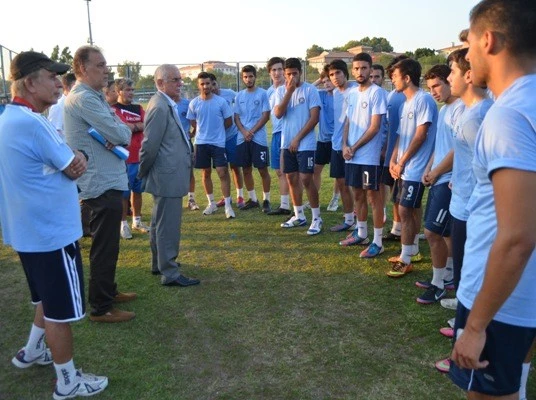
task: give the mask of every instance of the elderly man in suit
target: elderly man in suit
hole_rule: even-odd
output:
[[[141,146],[139,171],[138,176],[145,181],[145,191],[153,195],[154,204],[152,213],[151,228],[152,274],[162,276],[162,284],[166,286],[190,286],[199,284],[200,280],[188,278],[181,274],[176,260],[179,248],[182,211],[182,198],[188,191],[192,166],[192,149],[186,133],[183,129],[177,112],[175,99],[179,98],[182,81],[180,72],[175,65],[163,64],[156,69],[154,78],[158,91],[151,99],[148,105],[145,120],[144,138]]]

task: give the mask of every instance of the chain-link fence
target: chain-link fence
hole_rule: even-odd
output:
[[[14,51],[1,45],[0,46],[0,103],[9,99],[10,95],[10,87],[9,74],[10,66],[12,59],[16,56],[17,52]]]

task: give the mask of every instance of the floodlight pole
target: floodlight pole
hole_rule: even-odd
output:
[[[89,30],[89,41],[90,45],[93,45],[92,33],[91,26],[90,15],[89,2],[92,0],[84,0],[82,1],[86,1],[87,5],[88,26]]]

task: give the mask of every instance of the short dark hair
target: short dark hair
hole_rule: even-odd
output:
[[[458,38],[460,39],[458,40],[462,42],[466,42],[468,41],[468,37],[469,29],[462,29],[464,30],[460,31]]]
[[[390,77],[392,73],[393,69],[393,66],[398,63],[398,62],[409,58],[407,55],[403,54],[400,55],[395,57],[388,65],[386,69],[387,73],[388,76]]]
[[[207,77],[211,79],[211,81],[217,81],[217,78],[215,74],[211,73],[209,73],[207,72],[208,77],[207,75]],[[202,78],[205,79],[207,78]]]
[[[353,62],[356,61],[361,61],[368,62],[370,67],[371,65],[372,67],[372,58],[370,55],[370,54],[362,52],[355,55],[352,60]]]
[[[73,60],[73,68],[74,74],[78,77],[82,76],[82,66],[86,64],[89,60],[90,53],[98,53],[102,54],[101,49],[95,46],[86,45],[81,47],[76,50]]]
[[[449,54],[447,61],[450,67],[453,62],[456,62],[458,66],[464,75],[470,68],[471,70],[470,63],[466,60],[466,56],[468,52],[468,48],[464,48],[453,51],[450,55]]]
[[[409,76],[412,82],[415,86],[419,86],[420,82],[420,79],[422,68],[419,62],[410,58],[405,58],[407,59],[403,59],[392,66],[391,73],[397,68],[402,76]]]
[[[284,65],[284,69],[294,68],[299,70],[297,71],[301,72],[302,70],[302,66],[301,61],[297,58],[288,58],[287,60],[286,58]]]
[[[328,64],[326,64],[322,69],[322,71],[320,73],[320,79],[329,78],[329,73]]]
[[[121,78],[115,80],[115,87],[117,91],[120,91],[126,88],[127,87],[131,87],[134,85],[134,81],[132,79],[128,78]]]
[[[254,73],[252,74],[256,77],[257,76],[257,72],[255,67],[252,65],[246,65],[241,69],[241,73]]]
[[[282,66],[284,66],[285,62],[283,58],[279,57],[273,57],[269,59],[267,63],[267,68],[269,72],[271,68],[271,67],[276,64],[281,63]]]
[[[437,78],[448,84],[448,83],[447,79],[450,74],[451,70],[449,66],[445,64],[436,64],[427,71],[424,77],[425,80],[435,79]]]
[[[214,80],[216,79],[212,79],[211,75],[214,75],[203,71],[199,73],[197,77],[198,81],[200,79],[209,79]]]
[[[62,76],[62,85],[65,87],[71,87],[76,80],[74,73],[67,73]]]
[[[515,55],[529,55],[533,56],[536,51],[536,35],[534,35],[534,21],[536,21],[536,2],[533,0],[482,0],[470,11],[470,18],[471,30],[480,36],[485,29],[491,30],[499,34],[510,54]]]
[[[373,64],[371,68],[373,70],[380,70],[383,78],[385,77],[385,71],[384,67],[380,64]]]
[[[328,66],[328,71],[339,70],[343,72],[347,80],[348,78],[349,80],[349,75],[347,63],[341,59],[336,59],[329,63]]]

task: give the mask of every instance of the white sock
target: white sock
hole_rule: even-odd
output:
[[[400,236],[401,234],[401,222],[399,221],[393,221],[393,226],[391,232],[394,235]]]
[[[281,202],[280,208],[281,208],[285,209],[290,210],[290,200],[289,195],[281,195],[280,197],[281,199],[280,204]]]
[[[353,212],[349,213],[345,213],[344,215],[345,223],[348,225],[353,225],[355,222],[355,217]]]
[[[338,193],[333,192],[332,199],[334,201],[338,201],[340,197],[340,194]]]
[[[381,248],[383,246],[382,242],[383,232],[383,228],[374,228],[374,236],[373,243],[374,243],[379,247]]]
[[[413,250],[412,255],[415,255],[419,253],[419,234],[416,234],[414,239]]]
[[[522,372],[520,384],[519,397],[520,400],[526,400],[526,389],[531,362],[528,363],[523,363],[522,366]]]
[[[65,393],[69,391],[65,389],[74,387],[72,386],[77,382],[76,375],[76,370],[72,359],[66,363],[62,364],[53,363],[55,368],[57,376],[57,385],[59,393]]]
[[[213,194],[208,194],[206,195],[209,202],[209,204],[214,204],[215,202],[214,198],[214,194],[212,193]]]
[[[367,221],[359,221],[358,219],[357,224],[358,232],[358,236],[362,238],[366,238],[368,234]]]
[[[237,194],[237,198],[240,197],[244,198],[242,197],[244,197],[243,194],[243,188],[239,188],[241,189],[236,189]]]
[[[313,220],[317,218],[320,218],[320,209],[319,207],[317,208],[311,208],[312,214],[312,216]]]
[[[268,200],[266,201],[270,201],[270,192],[263,192],[263,201]]]
[[[402,244],[402,249],[401,253],[400,258],[405,264],[409,264],[411,261],[411,257],[413,249],[413,245],[406,245]]]
[[[433,277],[431,283],[435,286],[441,289],[444,289],[444,277],[446,272],[446,268],[441,268],[433,267]]]
[[[128,226],[128,221],[126,220],[122,220],[121,223],[123,226]]]
[[[248,191],[249,198],[254,202],[258,202],[258,201],[255,190],[250,190],[252,191]]]
[[[301,219],[305,219],[305,216],[303,210],[303,206],[294,206],[294,211],[296,218]]]
[[[32,326],[25,349],[25,353],[26,353],[29,359],[35,358],[42,353],[45,348],[45,341],[44,343],[45,335],[45,329],[39,327],[32,323]]]
[[[446,268],[444,279],[445,281],[449,281],[453,280],[453,259],[452,257],[448,257],[447,260],[445,270]]]
[[[193,192],[188,192],[188,196],[189,200],[194,200],[195,196],[195,193]]]
[[[133,219],[133,224],[137,225],[141,223],[141,216],[135,216]]]
[[[225,202],[225,207],[227,208],[231,208],[231,197],[226,197],[224,198]]]

